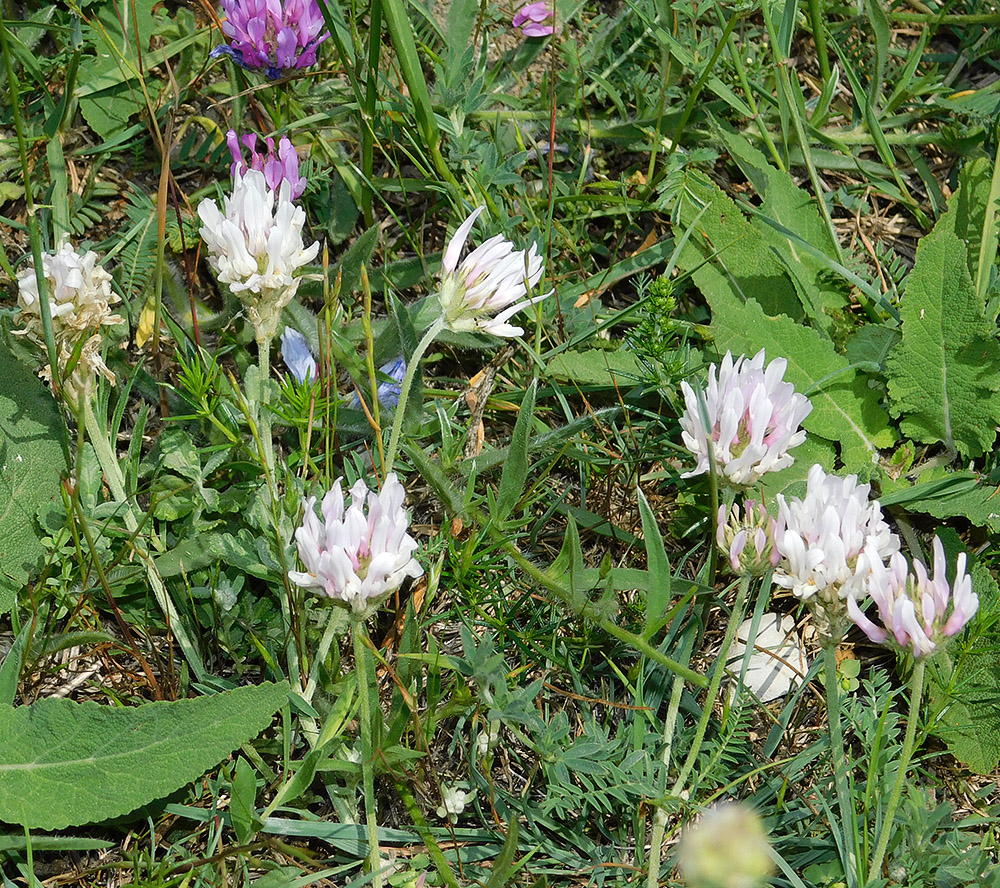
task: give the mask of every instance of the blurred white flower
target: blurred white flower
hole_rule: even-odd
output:
[[[875,555],[869,558],[872,568],[867,590],[875,603],[884,628],[877,625],[864,614],[853,597],[847,600],[847,610],[850,617],[873,642],[882,643],[892,640],[901,648],[909,650],[915,658],[935,653],[940,640],[957,634],[978,610],[979,600],[972,588],[972,579],[966,572],[966,553],[961,553],[957,559],[954,585],[948,584],[944,548],[939,538],[935,537],[933,542],[934,558],[933,578],[928,576],[925,566],[919,561],[914,562],[912,572],[908,569],[906,560],[900,552],[893,552],[888,568]]]
[[[769,841],[760,817],[754,810],[742,804],[732,803],[721,803],[707,810],[695,824],[686,826],[682,834],[679,850],[679,867],[685,883],[698,888],[754,888],[762,883],[773,870]]]
[[[726,505],[719,506],[717,525],[717,542],[720,549],[728,554],[733,573],[760,576],[778,565],[781,557],[777,549],[776,540],[783,528],[768,512],[763,503],[746,499],[741,513],[740,506],[734,503],[727,516]]]
[[[303,522],[294,535],[305,571],[289,571],[289,579],[305,588],[318,590],[331,598],[349,605],[354,615],[362,619],[371,613],[385,597],[397,589],[406,577],[418,578],[423,574],[423,569],[412,555],[419,545],[408,533],[409,517],[403,506],[405,492],[395,473],[389,473],[380,492],[370,491],[364,481],[358,480],[350,490],[351,504],[346,508],[339,478],[322,500],[322,521],[315,512],[315,496],[306,500]]]
[[[536,286],[542,275],[543,261],[534,243],[527,251],[515,251],[511,243],[499,235],[490,238],[470,253],[459,264],[459,259],[473,224],[483,210],[481,205],[466,219],[451,238],[443,256],[439,297],[447,327],[453,331],[482,331],[503,337],[511,337],[523,334],[523,329],[507,323],[515,313],[546,298],[550,293],[525,298],[529,290]]]
[[[112,276],[98,264],[98,256],[93,250],[80,255],[64,237],[55,252],[42,254],[42,264],[60,371],[68,404],[75,407],[80,396],[87,396],[97,373],[103,374],[113,385],[115,377],[101,358],[101,328],[123,323],[123,318],[113,313],[110,306],[120,300],[111,287]],[[18,273],[18,299],[21,310],[20,319],[26,326],[20,332],[44,351],[45,343],[36,273],[32,264]],[[41,375],[51,381],[51,369],[47,364]],[[74,353],[79,349],[78,359],[73,366]],[[67,378],[66,372],[72,364],[72,369]]]
[[[717,470],[725,481],[735,486],[748,487],[756,483],[763,474],[789,467],[795,460],[788,451],[805,441],[806,433],[800,426],[813,408],[807,397],[796,392],[792,384],[782,381],[788,361],[778,357],[764,368],[765,352],[761,351],[751,359],[742,356],[735,361],[727,350],[720,366],[710,365],[704,398],[708,424],[706,428],[698,393],[686,382],[680,383],[687,408],[680,420],[683,442],[697,459],[696,467],[682,476],[689,477],[705,473],[710,467],[708,440],[711,436]]]
[[[436,810],[437,815],[443,819],[448,819],[451,823],[455,823],[463,812],[467,803],[472,798],[472,794],[456,788],[452,788],[442,785],[441,789],[442,797],[442,804]]]
[[[493,750],[499,740],[500,722],[498,719],[492,719],[487,726],[482,727],[476,738],[476,747],[478,756],[483,757]]]
[[[827,609],[826,617],[837,633],[844,601],[863,596],[874,565],[881,564],[900,548],[899,539],[883,519],[878,501],[869,501],[870,485],[858,483],[855,474],[846,477],[828,476],[818,463],[809,470],[806,498],[786,500],[782,494],[777,497],[780,516],[785,528],[776,541],[783,559],[774,576],[774,582],[804,601],[811,601],[818,596],[820,605]]]
[[[224,200],[225,212],[220,211],[214,199],[206,199],[199,204],[198,213],[203,224],[200,232],[209,252],[209,261],[221,281],[246,304],[258,339],[272,340],[278,329],[281,309],[294,297],[299,281],[294,272],[317,256],[319,242],[305,248],[301,234],[306,221],[304,211],[291,201],[289,181],[283,180],[277,193],[268,188],[262,171],[252,169],[235,176],[232,194]]]
[[[289,371],[298,383],[310,382],[317,377],[317,363],[312,354],[305,336],[297,330],[285,325],[281,335],[281,355]]]

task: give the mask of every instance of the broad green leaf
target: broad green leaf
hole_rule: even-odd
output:
[[[150,63],[146,56],[154,29],[152,10],[156,0],[141,0],[120,4],[109,1],[92,8],[84,32],[88,40],[96,49],[96,58],[86,60],[77,93],[81,110],[91,128],[103,139],[125,128],[130,117],[145,106],[138,73]]]
[[[637,487],[637,494],[646,553],[649,578],[649,589],[646,600],[646,613],[642,637],[648,640],[664,623],[671,597],[671,578],[669,561],[656,518],[642,490]]]
[[[530,432],[533,421],[537,391],[537,379],[535,379],[526,391],[518,413],[507,458],[503,465],[500,484],[497,497],[497,510],[496,519],[501,521],[509,515],[523,494],[530,464],[528,454]]]
[[[581,386],[599,386],[614,387],[616,384],[630,386],[647,375],[634,352],[623,348],[612,351],[601,349],[590,349],[582,352],[570,351],[555,355],[549,362],[546,369],[550,377],[569,380]]]
[[[762,153],[753,148],[743,135],[719,130],[730,154],[753,185],[762,202],[759,212],[800,237],[833,261],[838,258],[828,229],[811,195],[796,185],[789,174],[770,165]],[[810,317],[825,328],[830,324],[829,313],[844,308],[846,293],[829,273],[829,265],[772,227],[757,225],[762,237],[783,261],[783,265]]]
[[[518,823],[516,818],[510,818],[508,822],[508,831],[506,839],[500,853],[493,861],[491,865],[491,875],[483,888],[504,888],[510,881],[518,844]]]
[[[256,795],[256,770],[245,758],[241,757],[234,770],[230,808],[230,813],[233,827],[240,844],[246,844],[261,825],[255,809]]]
[[[807,432],[840,444],[842,461],[849,472],[860,472],[867,476],[878,457],[877,449],[892,445],[894,437],[887,415],[874,391],[869,388],[867,377],[857,372],[846,359],[835,351],[832,343],[817,332],[786,317],[767,317],[755,301],[742,304],[731,298],[718,298],[713,306],[713,326],[719,350],[731,350],[734,355],[754,355],[763,347],[769,360],[782,356],[789,362],[785,378],[810,399],[814,408],[803,424]]]
[[[919,242],[915,267],[908,277],[900,310],[902,321],[902,339],[888,358],[890,410],[902,418],[901,429],[906,436],[921,443],[942,444],[967,456],[979,456],[992,446],[1000,416],[1000,346],[990,325],[985,319],[970,276],[964,244],[951,231],[935,230]]]
[[[199,698],[121,708],[49,698],[21,707],[0,706],[0,820],[40,829],[58,829],[117,817],[171,793],[201,775],[269,725],[273,714],[286,700],[288,685],[268,683]]]
[[[935,228],[951,231],[967,245],[967,257],[970,276],[976,278],[986,210],[989,195],[992,173],[992,160],[982,157],[969,160],[959,173],[957,190],[949,197],[947,210],[941,217]]]
[[[784,265],[770,248],[771,242],[762,231],[747,221],[738,207],[713,183],[693,173],[688,179],[688,187],[681,204],[681,223],[685,226],[694,225],[694,230],[678,256],[677,267],[691,272],[692,279],[708,300],[714,315],[717,302],[756,300],[768,315],[784,314],[799,320],[803,313],[799,295]]]
[[[44,552],[36,527],[35,517],[41,507],[59,498],[60,467],[66,465],[59,440],[66,432],[57,404],[45,387],[4,345],[0,344],[0,614],[10,610],[18,591],[26,584],[38,565]]]

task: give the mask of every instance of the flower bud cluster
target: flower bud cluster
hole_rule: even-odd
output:
[[[42,263],[63,391],[68,405],[75,410],[82,397],[89,397],[96,374],[100,373],[113,384],[116,377],[105,364],[101,354],[102,328],[123,323],[123,318],[113,312],[110,306],[120,300],[111,287],[111,275],[98,264],[98,255],[90,250],[81,256],[64,238],[55,253],[43,253]],[[20,321],[26,325],[20,332],[44,351],[45,343],[37,278],[34,266],[29,266],[18,273],[18,299],[21,310]],[[51,382],[51,367],[47,365],[41,375]]]
[[[734,573],[740,575],[760,576],[779,565],[781,558],[775,541],[781,535],[781,527],[769,513],[763,503],[748,499],[743,503],[743,510],[735,503],[727,513],[725,505],[719,507],[717,527],[717,540],[720,550],[728,554],[731,567]]]

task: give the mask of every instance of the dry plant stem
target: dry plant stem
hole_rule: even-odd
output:
[[[435,320],[427,330],[409,359],[406,372],[401,386],[399,400],[395,408],[387,455],[384,464],[383,473],[386,477],[392,471],[395,458],[398,451],[399,440],[410,390],[424,354],[438,334],[443,330],[446,322],[443,316]]]
[[[729,653],[742,617],[750,586],[750,576],[744,575],[740,577],[737,595],[708,689],[691,748],[671,791],[671,795],[679,796],[683,790],[696,762],[710,719],[713,705],[723,678]]]
[[[875,852],[868,873],[867,885],[872,885],[880,881],[880,873],[888,844],[893,831],[895,814],[898,806],[915,744],[916,732],[925,674],[925,661],[922,657],[915,660],[910,682],[910,700],[907,718],[907,726],[895,781],[883,819]]]
[[[845,872],[848,888],[857,888],[859,884],[855,837],[856,821],[848,784],[848,765],[845,752],[841,721],[840,688],[837,676],[836,643],[829,639],[824,646],[824,666],[830,740],[835,786],[840,814],[844,853],[846,857]]]
[[[184,626],[141,536],[137,534],[139,522],[126,493],[120,467],[107,436],[98,423],[90,401],[85,399],[81,407],[87,433],[115,501],[124,507],[124,519],[126,527],[133,535],[133,545],[145,568],[152,591],[167,620],[168,627],[176,639],[195,675],[200,680],[204,678],[205,673],[195,646]]]
[[[374,752],[372,740],[372,728],[369,695],[369,660],[366,647],[366,633],[364,621],[352,616],[352,630],[359,697],[361,735],[362,739],[362,764],[364,799],[369,848],[369,865],[372,875],[372,888],[382,888],[381,862],[380,858],[374,792]]]
[[[656,807],[650,844],[647,879],[647,888],[656,888],[659,884],[659,876],[663,841],[668,820],[668,814],[665,806],[661,804]],[[664,772],[668,771],[672,752],[672,743],[685,681],[679,676],[674,676],[667,714],[664,724],[663,736],[664,744],[661,760],[664,766]],[[695,631],[689,631],[684,648],[684,656],[689,656],[695,635]]]

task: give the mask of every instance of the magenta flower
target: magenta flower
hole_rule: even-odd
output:
[[[263,69],[268,79],[277,79],[290,71],[316,64],[318,46],[330,36],[329,31],[323,31],[324,21],[316,0],[230,0],[221,0],[226,16],[221,28],[231,43],[214,48],[212,56],[228,55],[239,65],[247,69]]]
[[[958,634],[978,610],[979,600],[972,588],[971,577],[965,572],[966,556],[964,552],[958,556],[954,584],[949,586],[943,546],[936,536],[933,543],[934,557],[934,578],[929,577],[925,566],[919,561],[914,562],[912,572],[908,570],[905,558],[898,551],[893,554],[887,568],[877,556],[869,559],[872,569],[867,588],[875,603],[883,626],[878,626],[863,613],[852,595],[847,600],[848,615],[874,643],[892,642],[919,658],[934,653],[942,639]]]
[[[554,33],[554,7],[552,3],[541,0],[541,2],[530,3],[521,8],[514,16],[512,20],[513,27],[520,28],[525,37],[540,37],[549,36]]]
[[[283,181],[288,181],[290,188],[290,196],[293,201],[301,196],[306,186],[306,178],[299,176],[299,160],[297,152],[287,136],[282,136],[276,152],[273,138],[266,138],[266,153],[257,152],[258,135],[251,133],[238,137],[234,129],[230,129],[227,134],[227,142],[232,158],[231,173],[234,180],[251,169],[263,172],[267,186],[274,192],[278,192]],[[250,164],[248,167],[243,154],[243,146],[250,150]]]

